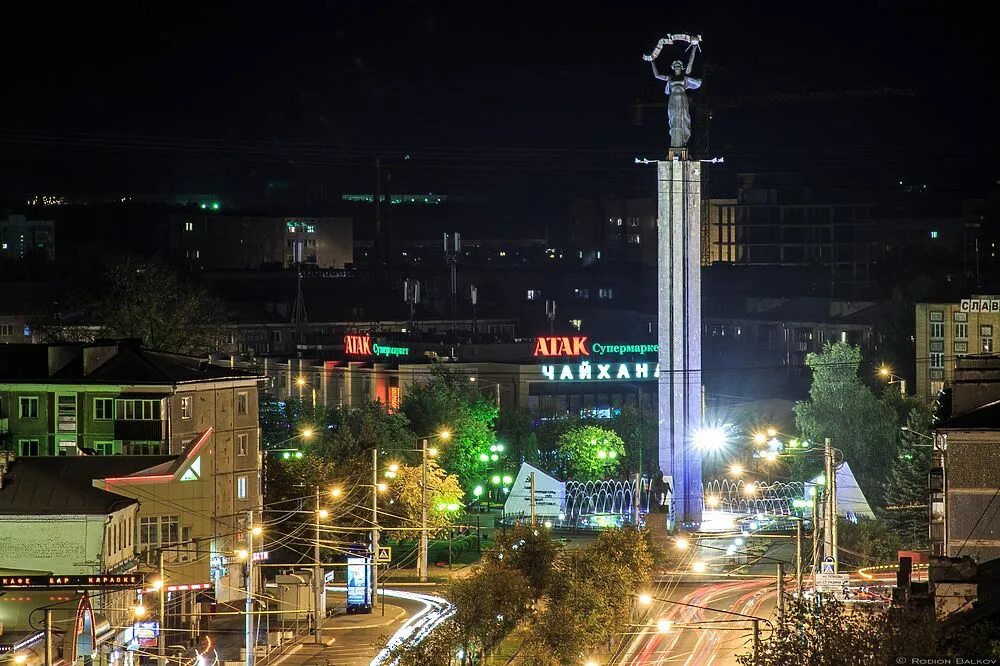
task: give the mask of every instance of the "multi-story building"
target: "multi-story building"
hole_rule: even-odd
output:
[[[940,420],[934,432],[934,457],[930,477],[930,535],[934,554],[947,557],[970,556],[978,561],[1000,559],[1000,513],[997,509],[997,488],[1000,480],[1000,356],[971,354],[958,357],[949,369],[950,399],[944,401]]]
[[[973,295],[969,298],[949,303],[916,303],[915,327],[917,396],[929,401],[954,379],[955,359],[968,354],[995,354],[995,336],[1000,334],[1000,295]]]
[[[213,214],[197,214],[193,212],[173,213],[169,216],[168,231],[169,252],[173,260],[208,270],[232,270],[282,267],[286,268],[298,265],[321,269],[342,269],[353,264],[353,220],[345,217],[268,217]]]
[[[0,348],[0,446],[20,457],[43,456],[79,456],[69,463],[87,467],[93,483],[102,489],[140,501],[135,544],[148,565],[163,551],[170,580],[189,586],[215,583],[220,602],[237,597],[242,586],[238,571],[228,571],[224,564],[242,538],[248,512],[261,507],[257,376],[183,356],[140,349],[136,343],[123,341],[85,345],[9,345]],[[178,593],[178,610],[187,618],[194,612],[194,593]]]
[[[6,258],[18,260],[34,255],[44,257],[51,261],[55,259],[55,226],[52,220],[30,220],[24,215],[8,214],[5,219],[0,218],[0,258]]]

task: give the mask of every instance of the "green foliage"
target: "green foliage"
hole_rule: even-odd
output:
[[[872,664],[911,663],[912,656],[926,659],[943,658],[942,663],[949,658],[1000,657],[1000,644],[995,639],[995,627],[985,624],[979,624],[953,635],[943,633],[941,625],[935,622],[932,608],[895,607],[883,610],[866,607],[850,610],[836,601],[825,601],[822,606],[792,599],[786,606],[788,621],[763,641],[757,655],[745,654],[736,658],[742,666],[784,666],[788,664],[807,664],[819,666],[865,666]]]
[[[400,409],[408,418],[412,429],[421,436],[435,434],[447,429],[452,435],[447,441],[439,440],[441,465],[450,472],[458,475],[462,487],[467,489],[484,482],[488,467],[480,459],[480,454],[489,452],[489,447],[497,441],[493,428],[498,415],[497,407],[490,400],[484,399],[466,377],[443,366],[434,368],[429,381],[414,388],[404,395]]]
[[[519,525],[507,530],[498,532],[494,547],[487,553],[486,560],[503,562],[522,573],[531,585],[533,598],[539,598],[546,592],[550,584],[557,558],[562,548],[561,544],[553,539],[549,530],[533,528]]]
[[[338,478],[338,469],[334,462],[316,455],[306,454],[300,459],[284,460],[273,454],[265,454],[263,470],[264,474],[263,488],[265,505],[278,510],[295,508],[300,498],[305,498],[306,505],[313,505],[307,498],[314,493],[316,487],[325,488],[332,487]],[[302,554],[284,545],[286,541],[278,539],[271,551],[271,559],[275,562],[297,562]],[[313,514],[290,514],[287,521],[282,526],[282,531],[287,534],[292,532],[305,522],[313,520]]]
[[[928,494],[927,480],[931,461],[931,450],[928,439],[917,434],[930,435],[932,415],[927,407],[921,406],[912,409],[907,418],[907,426],[910,430],[902,433],[902,445],[899,452],[892,462],[885,494],[886,507],[880,512],[886,523],[901,539],[906,548],[915,549],[927,548],[928,542],[927,514]]]
[[[903,549],[904,543],[900,534],[895,531],[891,525],[884,520],[877,519],[861,519],[857,524],[840,519],[838,525],[839,546],[847,555],[852,560],[860,566],[895,562],[898,558],[898,550]]]
[[[422,465],[409,466],[403,465],[398,468],[395,478],[388,481],[389,494],[392,504],[386,507],[384,524],[391,526],[420,527],[422,518]],[[440,509],[440,504],[449,505],[456,504],[461,507],[464,494],[455,475],[451,475],[439,466],[435,460],[429,458],[427,466],[428,515],[428,526],[435,528],[444,528],[453,525],[459,513],[457,510]]]
[[[619,415],[611,420],[609,425],[624,441],[626,449],[627,467],[630,473],[637,472],[641,463],[643,474],[655,474],[658,470],[658,421],[655,409],[646,405],[644,399],[644,404],[641,409],[631,406],[624,407]]]
[[[332,409],[324,415],[325,423],[316,426],[316,435],[308,442],[309,448],[319,454],[344,464],[349,464],[357,468],[370,468],[370,451],[377,446],[381,454],[397,450],[415,448],[415,438],[409,429],[406,416],[398,412],[390,413],[383,403],[375,401],[355,409]]]
[[[805,361],[814,374],[809,400],[797,403],[795,409],[797,427],[803,436],[815,442],[823,442],[826,437],[830,438],[834,447],[842,450],[867,498],[876,505],[881,503],[884,481],[888,475],[890,463],[898,448],[899,425],[892,407],[876,397],[860,380],[858,373],[862,361],[860,348],[842,343],[827,343],[820,354],[810,353]]]
[[[533,421],[531,413],[527,408],[502,406],[496,426],[497,432],[497,439],[504,444],[507,449],[507,458],[513,466],[523,462],[538,466],[538,439],[532,429]]]
[[[91,320],[101,328],[99,337],[112,338],[134,338],[142,341],[143,346],[150,349],[202,357],[216,351],[222,336],[222,325],[225,319],[225,311],[221,303],[213,299],[203,287],[182,281],[172,269],[160,263],[125,257],[113,263],[106,271],[97,294],[87,306]]]
[[[559,453],[565,478],[580,481],[600,480],[614,477],[620,468],[625,454],[624,441],[613,431],[590,425],[582,425],[574,428],[562,434],[558,439]]]
[[[453,619],[457,641],[466,656],[483,651],[490,652],[510,633],[529,612],[532,599],[530,583],[521,572],[500,562],[493,561],[485,564],[469,577],[456,579],[449,583],[445,596],[457,607]]]

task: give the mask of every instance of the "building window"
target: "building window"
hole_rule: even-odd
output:
[[[640,244],[641,240],[639,234],[626,234],[626,242],[629,244]]]
[[[980,325],[980,336],[985,337],[992,337],[993,333],[993,325]]]
[[[93,448],[98,455],[107,456],[115,454],[115,441],[96,441]]]
[[[177,515],[169,516],[139,517],[139,549],[143,552],[153,550],[161,546],[176,545],[179,541],[179,519]]]
[[[930,322],[930,338],[944,338],[944,322]]]
[[[164,446],[162,442],[156,441],[128,441],[123,443],[123,452],[127,455],[162,455],[164,452]]]
[[[19,418],[26,419],[32,418],[30,419],[38,418],[38,397],[19,396]]]
[[[542,294],[541,290],[533,289],[527,289],[527,300],[536,300],[541,298]]]
[[[581,330],[582,326],[582,320],[578,319],[571,319],[569,323],[574,329],[578,331]]]
[[[954,337],[957,339],[968,339],[968,323],[954,323]]]
[[[993,353],[993,338],[981,338],[981,349],[983,353]]]
[[[57,423],[57,430],[60,432],[75,432],[77,429],[77,399],[75,395],[59,395],[56,399]]]
[[[598,299],[613,299],[613,288],[599,288],[598,293]]]
[[[574,297],[582,299],[589,299],[589,289],[585,288],[574,288]]]
[[[930,381],[930,392],[932,396],[936,396],[943,390],[944,386],[944,381]]]
[[[114,417],[114,398],[94,398],[94,416],[95,420],[112,420]]]
[[[189,232],[193,231],[193,222],[191,221],[186,221],[185,224],[185,232]]]
[[[14,328],[13,325],[7,324],[2,324],[0,327],[0,336],[12,336]]]
[[[930,356],[930,368],[944,368],[944,354],[940,352],[931,352],[929,356]]]
[[[238,392],[236,398],[237,396],[237,403],[236,410],[238,415],[248,415],[248,396],[247,392]]]
[[[161,400],[125,399],[118,399],[116,402],[116,419],[121,420],[161,420]]]
[[[248,436],[245,432],[237,435],[237,455],[241,456],[245,456],[247,454],[248,442]]]
[[[270,331],[270,341],[273,343],[281,343],[282,339],[281,330],[277,330],[275,331]]]
[[[39,440],[35,439],[21,439],[19,442],[19,456],[36,456],[40,455],[39,450]]]
[[[185,396],[181,398],[181,419],[188,419],[192,418],[192,396]]]
[[[246,475],[241,475],[236,478],[236,499],[246,499],[247,495],[247,484],[248,480]]]

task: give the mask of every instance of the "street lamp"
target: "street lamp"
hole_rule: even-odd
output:
[[[935,446],[933,437],[917,431],[912,429],[907,426],[902,426],[901,431],[910,433],[917,436],[931,441],[931,444],[910,444],[909,446],[913,447],[928,448],[934,448]]]
[[[133,607],[132,611],[134,615],[137,619],[141,619],[146,615],[147,611],[145,607],[140,604]]]
[[[735,477],[740,477],[743,473],[744,469],[742,465],[738,464],[732,464],[729,469],[730,473]]]
[[[666,633],[670,632],[673,626],[673,622],[666,618],[660,618],[656,624],[658,633]]]
[[[896,383],[900,384],[900,393],[905,396],[906,392],[906,381],[901,377],[892,373],[891,368],[884,364],[878,368],[878,375],[890,385]]]

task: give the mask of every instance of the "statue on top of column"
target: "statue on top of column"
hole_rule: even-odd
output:
[[[660,40],[651,54],[643,56],[643,60],[650,61],[655,78],[667,82],[665,92],[668,96],[668,120],[671,148],[685,148],[691,136],[691,121],[686,91],[699,88],[702,80],[690,77],[696,52],[700,49],[701,36],[695,36],[684,34],[673,34]],[[682,60],[674,60],[671,66],[671,73],[665,75],[660,73],[655,62],[663,46],[685,41],[688,45],[689,56],[686,68]]]

